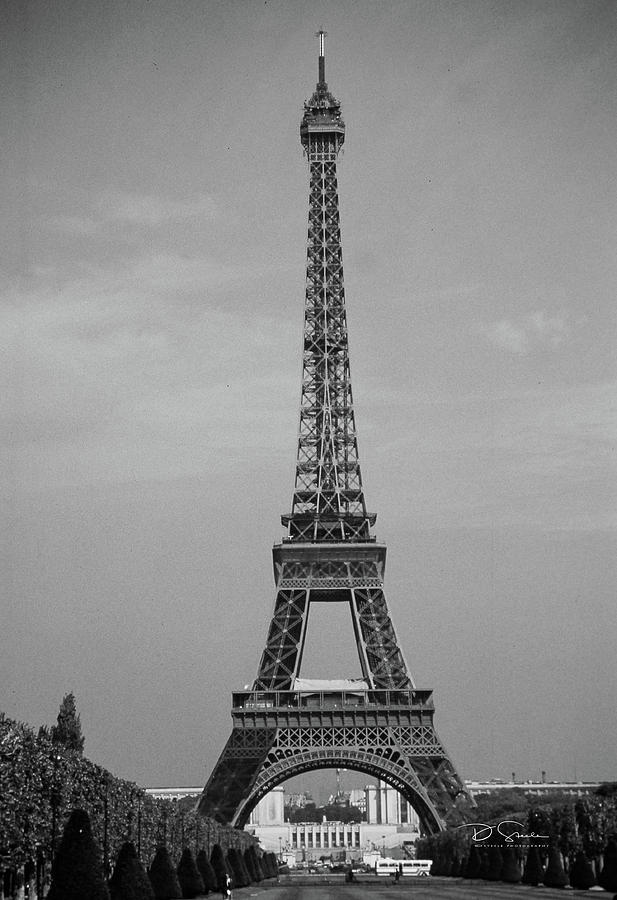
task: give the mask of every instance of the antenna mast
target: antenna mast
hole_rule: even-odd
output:
[[[318,81],[320,83],[325,83],[325,37],[328,33],[321,29],[316,34],[319,39],[319,58]]]

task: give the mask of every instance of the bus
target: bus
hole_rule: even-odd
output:
[[[432,860],[424,860],[412,859],[396,860],[389,858],[385,858],[377,861],[375,871],[378,876],[395,876],[397,871],[403,876],[429,876]]]

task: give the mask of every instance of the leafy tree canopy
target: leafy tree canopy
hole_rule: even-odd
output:
[[[604,797],[613,797],[617,796],[617,782],[604,782],[596,789],[595,794]]]
[[[61,703],[57,719],[57,724],[51,728],[51,738],[53,743],[62,745],[68,749],[75,751],[81,754],[84,748],[85,739],[82,735],[80,717],[77,713],[74,694],[72,692],[65,695]]]

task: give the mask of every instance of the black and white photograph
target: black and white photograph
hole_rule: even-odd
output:
[[[0,578],[0,900],[172,900],[218,894],[239,900],[267,892],[273,900],[390,900],[400,895],[461,900],[617,894],[617,252],[617,2],[607,0],[5,0],[0,5],[0,247],[2,565]]]

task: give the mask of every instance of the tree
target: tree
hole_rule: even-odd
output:
[[[177,868],[177,875],[182,891],[182,898],[194,898],[204,892],[204,883],[190,849],[184,847],[180,861]]]
[[[217,890],[223,893],[225,892],[226,884],[227,869],[224,854],[222,848],[219,844],[215,844],[212,849],[210,862],[215,873],[217,882]]]
[[[472,843],[463,878],[468,879],[476,879],[480,877],[480,870],[482,861],[477,847],[475,843]]]
[[[488,855],[489,857],[489,863],[487,873],[485,879],[491,881],[496,881],[500,880],[503,863],[503,859],[502,852],[499,846],[493,844],[489,849]]]
[[[561,888],[568,884],[568,878],[565,873],[559,849],[556,845],[552,845],[549,850],[549,854],[547,868],[544,875],[543,884],[548,887]]]
[[[247,860],[246,851],[238,850],[239,862],[248,886],[256,880],[256,871],[255,866],[250,867]]]
[[[79,754],[83,753],[85,739],[82,735],[80,717],[76,712],[75,698],[72,692],[65,695],[60,706],[56,725],[51,727],[51,736],[52,742],[60,745]]]
[[[592,865],[585,855],[583,851],[579,851],[576,856],[575,860],[570,872],[570,882],[573,888],[585,890],[588,889],[596,884],[596,880]]]
[[[265,852],[262,856],[262,867],[264,871],[264,877],[267,878],[276,877],[277,873],[276,858],[274,854],[270,852]]]
[[[506,819],[515,819],[524,822],[526,818],[518,818],[527,815],[529,807],[529,801],[522,788],[513,788],[511,789],[504,789],[494,794],[487,794],[476,797],[476,809],[474,813],[478,821],[489,823],[496,822]]]
[[[177,875],[166,847],[164,846],[159,846],[153,860],[148,873],[152,886],[156,900],[173,900],[182,896],[182,890],[178,880]]]
[[[52,878],[47,900],[111,900],[103,871],[100,849],[92,835],[89,815],[83,810],[78,809],[72,811],[64,830],[52,867]]]
[[[607,891],[617,891],[617,841],[612,838],[608,842],[604,850],[604,857],[603,866],[598,879],[598,884]]]
[[[480,866],[478,874],[478,879],[489,880],[490,862],[490,858],[488,849],[483,848],[480,852]]]
[[[603,782],[598,787],[595,792],[596,795],[602,797],[617,797],[617,782]]]
[[[137,856],[134,844],[130,842],[125,842],[120,849],[114,870],[109,882],[111,900],[154,900],[155,896],[151,883],[145,870]]]
[[[543,880],[543,868],[538,848],[533,844],[528,851],[522,877],[522,883],[533,886],[538,886]]]
[[[204,888],[206,893],[217,891],[217,883],[216,876],[207,855],[205,850],[201,849],[198,853],[196,860],[196,863],[202,878],[204,884]]]
[[[254,845],[250,845],[244,852],[244,857],[245,865],[250,875],[252,880],[259,883],[263,880],[264,876],[263,869],[258,855]]]
[[[503,849],[503,863],[500,878],[503,882],[515,884],[521,882],[521,869],[513,847],[510,844]]]
[[[227,852],[226,857],[229,868],[231,868],[234,886],[239,888],[248,886],[252,880],[251,874],[246,868],[243,863],[242,853],[237,848],[231,847]]]

